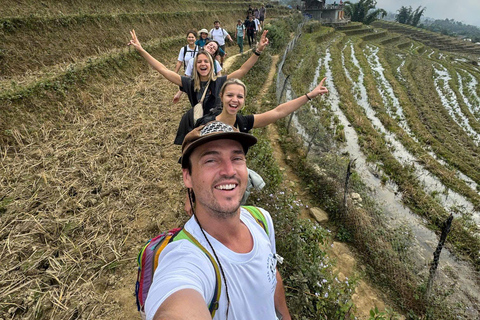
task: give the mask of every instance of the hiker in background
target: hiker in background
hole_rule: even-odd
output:
[[[221,76],[221,72],[222,68],[219,63],[215,58],[219,55],[220,51],[220,48],[218,43],[214,40],[208,40],[203,48],[203,50],[207,51],[211,55],[214,60],[214,71],[217,76]],[[194,65],[193,60],[190,60],[185,71],[185,75],[191,77],[193,73]]]
[[[254,38],[255,44],[257,41],[257,36],[260,32],[260,23],[259,21],[255,16],[253,20],[255,24],[255,29]]]
[[[258,8],[255,7],[253,10],[253,14],[255,19],[258,19],[260,17],[260,13],[258,9]]]
[[[294,112],[309,101],[320,95],[328,93],[328,89],[324,85],[325,78],[310,92],[295,99],[286,102],[270,110],[263,113],[253,114],[244,116],[238,112],[244,107],[247,90],[245,84],[238,79],[230,78],[224,84],[220,92],[220,98],[222,102],[222,110],[203,117],[196,122],[196,127],[214,120],[228,124],[237,128],[242,132],[248,132],[253,128],[262,128],[280,119],[285,117]]]
[[[159,256],[158,263],[145,305],[146,320],[174,319],[277,319],[276,312],[282,320],[291,320],[286,302],[284,288],[281,276],[276,267],[278,256],[276,252],[274,226],[270,214],[262,209],[256,209],[261,217],[257,217],[246,208],[240,207],[240,200],[244,194],[247,181],[246,155],[248,148],[256,143],[256,138],[249,134],[239,132],[230,126],[219,122],[213,122],[189,132],[185,139],[182,148],[181,164],[184,183],[196,204],[194,213],[184,226],[184,230],[196,240],[181,239],[168,243]],[[214,294],[220,272],[222,280],[218,304],[214,303],[213,315],[209,309],[209,304]],[[208,251],[209,256],[202,250],[196,242]],[[213,258],[217,266],[212,262]]]
[[[242,55],[243,53],[243,42],[245,35],[245,31],[246,29],[244,25],[240,19],[238,20],[237,21],[236,29],[237,43],[238,44],[240,51],[239,51]]]
[[[226,37],[230,42],[233,42],[233,40],[226,30],[222,28],[221,29],[220,23],[217,19],[214,23],[214,27],[210,31],[210,35],[213,40],[217,41],[220,46],[221,51],[220,52],[219,57],[220,55],[220,63],[223,68],[223,66],[224,58],[226,54],[225,41]]]
[[[259,19],[261,26],[262,31],[264,28],[264,22],[266,15],[266,9],[264,4],[262,4],[261,8],[259,10]]]
[[[201,48],[203,48],[208,40],[210,40],[210,38],[208,38],[208,30],[206,29],[201,29],[199,32],[199,39],[194,43]]]
[[[339,20],[343,20],[344,18],[344,14],[343,7],[344,9],[343,2],[344,1],[340,0],[339,4],[341,11],[339,11]]]
[[[251,4],[249,4],[247,11],[246,20],[248,20],[249,16],[252,15],[253,15],[253,7],[252,9]]]
[[[243,25],[245,25],[248,41],[250,47],[251,49],[254,43],[254,39],[256,31],[256,25],[254,21],[253,22],[253,17],[254,16],[250,15]]]
[[[197,117],[194,114],[195,106],[199,106],[200,112],[199,119],[203,114],[207,114],[216,107],[221,107],[221,103],[219,95],[224,82],[230,78],[241,78],[250,70],[257,61],[261,53],[269,43],[267,36],[268,30],[264,31],[257,47],[250,58],[237,70],[232,72],[226,76],[217,77],[214,73],[213,68],[213,60],[211,56],[208,52],[204,51],[199,52],[195,58],[194,63],[195,70],[193,74],[193,78],[181,76],[169,69],[143,49],[136,35],[134,30],[130,31],[132,38],[128,44],[133,46],[146,61],[169,81],[181,87],[182,91],[186,92],[192,107],[183,116],[178,129],[174,144],[181,144],[186,134],[193,129]]]
[[[178,73],[179,70],[183,63],[184,69],[184,71],[186,71],[186,67],[188,62],[195,57],[198,51],[199,47],[195,44],[197,36],[197,34],[195,30],[189,30],[186,37],[187,39],[187,45],[181,48],[179,54],[175,68],[175,72]]]

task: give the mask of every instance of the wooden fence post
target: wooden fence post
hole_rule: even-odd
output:
[[[442,230],[441,236],[436,249],[434,253],[434,258],[429,271],[429,277],[425,294],[427,300],[430,296],[435,276],[439,261],[441,251],[442,251],[445,241],[447,236],[450,231],[453,219],[453,215],[451,213],[449,217],[446,221],[445,220]]]
[[[316,136],[320,129],[318,126],[317,128],[310,140],[308,145],[307,150],[305,157],[307,156],[310,151],[311,147]]]
[[[347,201],[348,189],[349,179],[352,173],[351,170],[351,168],[356,159],[352,159],[354,160],[350,160],[348,165],[347,170],[345,182],[344,192],[343,215],[346,216],[347,208]]]

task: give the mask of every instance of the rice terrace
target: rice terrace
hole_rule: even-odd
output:
[[[285,259],[280,266],[290,311],[293,319],[480,319],[480,46],[421,29],[379,19],[368,25],[352,21],[338,25],[321,23],[275,1],[268,1],[265,25],[271,43],[243,80],[248,89],[244,114],[263,112],[312,90],[324,76],[329,94],[311,101],[292,115],[266,128],[252,130],[259,141],[247,155],[248,167],[258,172],[268,184],[262,191],[253,191],[248,203],[267,209],[274,219],[278,253]],[[262,2],[211,0],[135,0],[1,1],[0,15],[0,319],[139,319],[134,293],[137,274],[137,254],[145,242],[162,231],[182,225],[188,218],[184,210],[185,191],[178,159],[182,151],[173,142],[181,115],[191,107],[187,99],[171,103],[178,88],[160,75],[127,43],[134,28],[146,51],[173,70],[188,29],[211,29],[216,19],[233,35],[237,19],[244,19],[248,4],[260,7]],[[238,45],[227,45],[226,73],[238,69],[252,53],[239,54]],[[439,242],[445,241],[439,259],[437,250]]]

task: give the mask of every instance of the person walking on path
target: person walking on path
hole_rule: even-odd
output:
[[[183,63],[184,69],[184,71],[186,71],[186,67],[189,61],[195,57],[198,52],[199,47],[194,43],[196,43],[197,33],[193,30],[189,30],[187,33],[187,45],[181,48],[179,54],[175,68],[175,72],[178,73]]]
[[[242,133],[228,125],[220,122],[211,122],[192,131],[186,136],[182,148],[182,156],[181,160],[183,181],[195,203],[194,213],[184,226],[185,230],[206,249],[218,265],[221,276],[221,292],[214,318],[223,320],[264,319],[277,319],[277,314],[284,320],[291,319],[286,303],[284,287],[281,276],[276,267],[278,254],[276,254],[274,225],[269,212],[259,208],[265,228],[262,227],[248,211],[239,205],[247,184],[247,169],[245,156],[249,148],[256,143],[256,138],[250,134]],[[170,243],[162,250],[145,305],[146,320],[175,319],[212,319],[208,305],[215,293],[216,271],[211,261],[203,251],[186,239],[181,239]]]
[[[255,29],[254,38],[255,44],[257,41],[257,36],[260,32],[260,22],[255,16],[253,20],[255,24]]]
[[[208,40],[210,40],[210,38],[208,38],[208,30],[206,29],[201,29],[199,32],[199,39],[194,43],[201,48],[203,48]]]
[[[259,10],[259,19],[261,26],[262,31],[264,28],[264,21],[266,17],[266,9],[264,4],[262,4],[261,8]]]
[[[252,9],[251,4],[249,4],[247,11],[246,19],[248,20],[249,16],[252,15],[253,15],[253,7]]]
[[[248,41],[250,47],[251,49],[253,45],[255,40],[256,26],[255,22],[253,21],[253,17],[254,16],[250,15],[244,24],[246,28],[246,30]]]
[[[220,26],[220,23],[217,19],[214,23],[214,28],[210,29],[210,34],[211,38],[219,43],[220,47],[223,52],[224,53],[220,52],[220,62],[221,66],[223,66],[224,58],[226,54],[225,41],[226,37],[230,42],[233,42],[233,40],[226,30],[224,29]]]
[[[245,31],[246,29],[244,25],[240,19],[238,20],[237,21],[236,29],[237,43],[238,45],[240,50],[239,53],[243,54],[243,43],[245,35]]]

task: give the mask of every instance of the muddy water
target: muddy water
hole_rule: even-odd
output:
[[[338,118],[343,126],[346,140],[343,150],[349,153],[351,159],[356,159],[355,170],[360,176],[365,184],[372,190],[371,195],[384,213],[387,220],[386,224],[393,228],[401,226],[406,226],[411,229],[414,239],[410,249],[414,256],[418,273],[426,275],[428,271],[428,264],[432,259],[438,239],[434,232],[424,226],[424,221],[404,206],[395,184],[389,183],[384,186],[377,177],[381,176],[381,172],[371,164],[367,163],[366,158],[359,146],[357,134],[339,107],[340,99],[334,83],[334,78],[330,66],[332,59],[328,48],[324,59],[320,58],[318,63],[319,67],[325,68],[326,78],[326,86],[330,89],[327,98],[332,111]],[[448,250],[444,249],[441,256],[438,272],[437,281],[454,290],[452,297],[457,301],[463,303],[466,309],[471,310],[472,318],[478,317],[480,287],[475,280],[476,276],[472,266],[466,262],[460,261]],[[304,136],[304,141],[311,141],[300,123],[294,119],[294,126],[299,130],[299,134]],[[287,99],[293,95],[289,86],[287,84],[285,92]],[[454,281],[449,274],[449,270],[455,270],[456,278]]]
[[[463,113],[458,103],[457,98],[454,92],[450,87],[449,82],[452,79],[447,69],[438,63],[437,65],[433,65],[434,73],[434,84],[437,92],[442,102],[443,107],[448,111],[448,113],[452,118],[473,140],[478,147],[480,140],[480,133],[476,132],[471,126],[469,120]]]
[[[466,79],[457,71],[457,76],[459,83],[459,91],[464,102],[467,106],[470,112],[474,117],[478,121],[480,121],[480,99],[476,93],[476,89],[478,85],[478,82],[474,76],[468,72],[464,71],[468,77],[468,81],[464,87],[464,82]]]
[[[471,99],[467,99],[462,91],[463,83],[461,76],[459,74],[460,91],[462,92],[462,96],[469,101],[473,101],[471,105],[475,105],[475,101],[477,101],[477,105],[480,105],[480,100],[476,94],[475,89],[477,84],[476,80],[470,73],[466,72],[471,78],[468,83],[468,93]],[[478,184],[472,179],[460,171],[454,168],[450,170],[454,171],[457,178],[463,180],[467,186],[469,186],[472,190],[477,192],[477,188]],[[444,160],[440,158],[434,153],[430,147],[426,145],[422,145],[422,148],[429,153],[429,155],[443,166],[446,167],[450,167]],[[402,60],[401,64],[399,66],[396,70],[396,77],[401,81],[405,82],[406,80],[403,76],[401,68],[402,69],[405,63],[405,60],[403,56],[398,54],[397,56]]]
[[[353,91],[357,102],[363,109],[367,117],[370,121],[375,129],[382,134],[396,160],[403,164],[407,168],[412,167],[417,177],[422,184],[426,192],[437,195],[434,197],[446,208],[457,208],[462,212],[471,214],[476,224],[480,226],[480,212],[476,212],[472,203],[460,194],[445,187],[438,178],[423,167],[415,156],[410,153],[396,138],[395,134],[387,130],[382,123],[369,103],[366,89],[364,85],[364,73],[357,58],[356,59],[353,43],[349,42],[351,54],[350,58],[358,72],[358,79],[353,79],[348,69],[344,67],[344,71],[347,77],[353,85],[352,93]],[[345,61],[345,54],[342,50],[342,60]]]
[[[418,143],[418,139],[414,135],[407,122],[401,105],[398,99],[395,95],[392,87],[386,78],[384,73],[384,69],[380,62],[378,55],[379,48],[368,45],[366,47],[367,52],[366,57],[374,76],[378,90],[382,98],[382,100],[389,116],[396,119],[401,128],[414,140]]]

